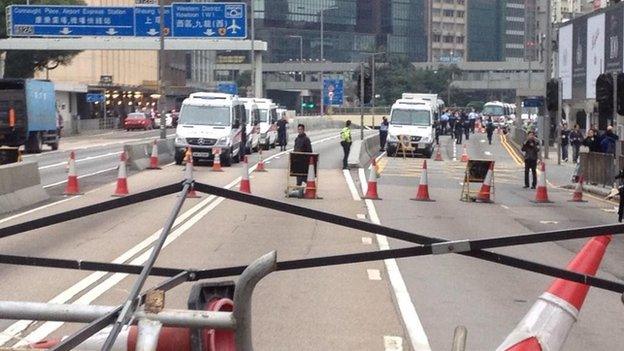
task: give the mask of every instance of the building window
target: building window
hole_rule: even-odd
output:
[[[445,17],[454,17],[454,11],[452,10],[444,10],[444,12],[443,12]]]
[[[464,11],[457,11],[457,17],[459,18],[463,18],[464,16]]]
[[[456,39],[456,43],[459,44],[463,44],[464,42],[464,36],[458,36]]]
[[[440,42],[441,40],[441,35],[439,34],[434,34],[433,37],[433,41],[436,42]]]
[[[444,38],[444,43],[453,43],[454,41],[454,36],[450,35],[445,35]]]

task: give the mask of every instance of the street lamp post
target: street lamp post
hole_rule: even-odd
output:
[[[159,24],[160,44],[158,56],[158,85],[160,98],[158,101],[158,108],[161,112],[160,119],[160,139],[166,139],[166,116],[164,107],[165,97],[164,79],[165,73],[164,57],[165,41],[165,32],[164,34],[165,26],[164,22],[165,12],[165,7],[164,0],[160,0],[159,3],[160,16],[159,17]]]
[[[255,50],[255,5],[255,0],[250,0],[250,11],[251,33],[251,49],[250,58],[252,70],[251,68],[251,74],[252,96],[257,98],[260,96],[256,96],[256,73]]]
[[[320,75],[320,85],[321,89],[320,100],[320,116],[323,117],[324,113],[324,74],[323,70],[324,58],[324,12],[327,10],[335,10],[339,8],[335,7],[331,7],[329,8],[320,10],[320,62],[321,66]]]

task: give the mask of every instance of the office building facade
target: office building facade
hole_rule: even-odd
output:
[[[505,34],[505,2],[498,0],[469,0],[467,4],[467,61],[503,61],[505,44],[504,42]]]
[[[429,0],[429,61],[434,62],[458,63],[466,60],[467,54],[467,3],[471,0]]]

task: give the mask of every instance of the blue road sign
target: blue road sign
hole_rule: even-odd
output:
[[[105,99],[104,95],[99,93],[90,93],[86,94],[86,100],[88,103],[103,102]]]
[[[153,37],[160,36],[160,11],[159,6],[137,6],[134,11],[135,19],[135,35],[141,37]],[[171,11],[171,6],[165,6],[165,16],[164,20],[165,28],[164,33],[166,37],[171,35],[172,20]]]
[[[328,106],[331,105],[343,105],[344,87],[344,81],[341,79],[324,79],[323,83],[323,87],[324,105]]]
[[[217,90],[222,93],[232,94],[233,95],[237,95],[238,93],[238,88],[236,83],[219,83],[217,86]]]
[[[540,96],[536,97],[530,97],[523,100],[523,106],[526,107],[537,107],[535,108],[542,107],[544,104],[544,98]]]
[[[233,38],[242,39],[247,37],[247,26],[246,5],[243,3],[175,3],[172,5],[173,13],[173,37],[199,38]]]
[[[62,37],[85,36],[134,36],[134,7],[104,7],[82,6],[56,6],[52,5],[36,6],[11,5],[7,11],[10,36],[51,36]]]

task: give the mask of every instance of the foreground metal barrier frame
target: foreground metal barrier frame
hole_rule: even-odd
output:
[[[619,293],[624,293],[624,284],[501,254],[484,250],[504,247],[583,238],[624,232],[624,224],[609,225],[485,239],[451,241],[412,233],[286,203],[199,183],[187,178],[183,183],[170,185],[133,195],[11,226],[0,229],[0,238],[80,218],[105,211],[180,192],[180,196],[147,263],[143,266],[139,266],[101,262],[7,255],[0,255],[0,264],[11,264],[55,268],[140,274],[124,305],[113,307],[86,307],[80,311],[61,305],[48,305],[14,302],[0,302],[0,319],[23,318],[35,320],[50,320],[58,312],[57,321],[81,321],[90,323],[51,350],[70,350],[100,330],[112,324],[112,328],[103,350],[110,350],[121,327],[138,318],[140,327],[140,344],[145,346],[144,350],[152,350],[158,338],[160,326],[175,322],[190,327],[202,326],[235,330],[235,340],[238,351],[252,351],[251,324],[251,304],[254,287],[265,276],[271,272],[357,263],[389,259],[454,253],[568,280]],[[418,244],[414,247],[277,262],[275,252],[269,253],[250,265],[203,270],[186,270],[153,266],[188,192],[191,187],[200,192],[261,207]],[[146,278],[151,275],[170,278],[148,291],[158,290],[167,291],[185,282],[240,275],[234,294],[234,311],[229,314],[165,310],[162,315],[156,316],[137,309],[145,302],[146,293],[140,293]]]

